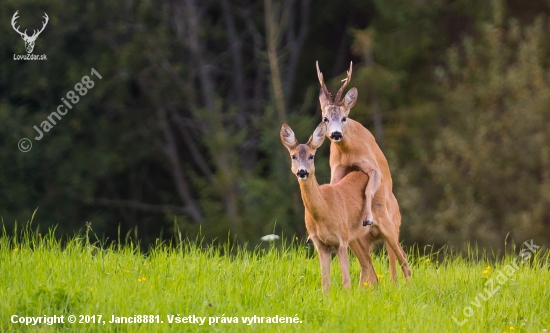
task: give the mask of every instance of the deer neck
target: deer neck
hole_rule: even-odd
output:
[[[357,122],[353,120],[348,118],[348,123],[346,127],[346,133],[340,142],[331,142],[331,146],[333,146],[343,153],[348,153],[353,151],[356,147],[356,143],[352,142],[353,138],[357,138],[356,132],[357,126],[356,128]]]
[[[299,181],[299,185],[301,190],[301,194],[304,205],[307,212],[316,220],[326,215],[326,206],[325,200],[321,192],[320,187],[318,183],[314,174],[312,174],[305,180]]]

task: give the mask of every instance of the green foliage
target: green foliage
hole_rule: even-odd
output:
[[[368,125],[374,112],[370,104],[376,91],[383,111],[385,152],[391,166],[395,191],[403,215],[402,236],[404,240],[436,245],[451,244],[463,251],[466,240],[495,248],[500,248],[503,239],[509,238],[521,241],[534,237],[541,242],[550,238],[550,219],[548,187],[549,97],[549,50],[545,42],[548,37],[548,19],[543,15],[514,18],[503,1],[483,2],[457,1],[450,5],[435,1],[408,3],[397,1],[376,1],[380,14],[368,29],[355,31],[354,51],[366,58],[371,48],[376,62],[371,67],[359,69],[359,91],[369,93],[369,103],[359,104],[354,113],[365,117],[363,123]]]
[[[90,220],[105,240],[138,230],[144,247],[154,242],[156,235],[171,237],[181,232],[190,238],[200,234],[208,241],[227,237],[254,246],[265,233],[305,236],[303,205],[295,178],[290,172],[288,156],[277,135],[282,121],[288,121],[303,143],[320,121],[317,98],[318,86],[314,65],[317,59],[332,90],[336,89],[351,59],[355,65],[351,84],[359,88],[359,100],[350,115],[378,136],[383,133],[383,148],[391,167],[395,192],[403,214],[402,239],[409,244],[453,244],[459,249],[466,240],[477,240],[479,244],[498,247],[507,236],[519,241],[535,236],[548,240],[550,231],[548,156],[548,71],[550,63],[547,45],[549,2],[532,0],[527,7],[512,1],[371,0],[320,4],[305,0],[288,1],[281,6],[273,2],[239,1],[200,2],[192,0],[186,3],[165,1],[79,3],[46,1],[35,3],[0,2],[0,34],[0,111],[0,216],[6,221],[26,221],[39,206],[35,221],[45,228],[56,224],[58,234],[70,234]],[[92,67],[103,76],[57,124],[26,154],[16,148],[21,137],[35,138],[34,125],[39,127]],[[47,12],[51,21],[37,40],[35,54],[47,53],[48,61],[14,61],[12,56],[24,52],[23,42],[8,23],[17,9],[20,14],[19,24],[29,30],[40,26],[42,12]],[[328,147],[325,142],[315,165],[321,184],[329,181]],[[265,5],[271,4],[277,11],[265,13]],[[266,26],[266,17],[273,19],[274,27]]]
[[[442,88],[442,99],[437,107],[439,115],[436,119],[441,127],[432,143],[425,142],[423,148],[426,153],[423,157],[421,166],[410,166],[408,170],[425,172],[430,186],[416,189],[423,193],[406,201],[405,210],[419,210],[418,217],[425,220],[424,227],[430,224],[432,228],[422,228],[420,224],[411,228],[413,234],[423,234],[426,242],[441,243],[437,240],[453,235],[451,243],[457,245],[472,237],[481,243],[496,246],[509,234],[516,240],[532,238],[548,239],[550,215],[548,142],[550,142],[550,114],[547,109],[550,102],[550,70],[547,63],[550,54],[545,41],[548,37],[548,23],[540,16],[532,25],[522,28],[515,19],[501,27],[487,23],[478,41],[466,37],[461,45],[450,49],[447,54],[447,66],[438,73]]]

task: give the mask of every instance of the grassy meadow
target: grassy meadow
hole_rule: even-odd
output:
[[[550,329],[550,277],[548,252],[543,248],[532,254],[526,251],[519,257],[521,244],[497,261],[475,249],[465,258],[449,253],[432,253],[409,249],[409,260],[413,274],[411,282],[405,283],[401,274],[397,284],[390,282],[387,261],[383,253],[374,255],[375,268],[380,277],[380,285],[358,287],[359,264],[352,256],[351,267],[353,288],[343,291],[337,258],[332,261],[331,290],[327,296],[321,292],[319,266],[316,254],[302,240],[249,251],[224,246],[203,248],[194,241],[184,241],[174,247],[162,243],[145,253],[129,240],[125,246],[103,246],[88,240],[88,233],[62,243],[50,233],[26,232],[19,238],[4,234],[0,239],[0,332],[191,332],[198,331],[231,332],[541,332]],[[64,316],[64,323],[27,325],[15,321],[44,316]],[[109,323],[114,316],[148,315],[156,323]],[[68,322],[68,315],[75,315],[77,322],[72,324]]]

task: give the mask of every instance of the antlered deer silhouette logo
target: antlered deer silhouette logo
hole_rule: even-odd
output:
[[[43,18],[45,18],[45,22],[43,22],[43,26],[42,27],[39,31],[35,30],[32,36],[28,36],[26,33],[26,29],[23,33],[19,31],[19,27],[16,27],[16,20],[20,17],[16,16],[18,15],[18,11],[16,11],[16,12],[13,16],[11,21],[13,29],[20,34],[25,43],[25,47],[28,54],[32,53],[37,38],[44,29],[47,24],[49,20],[49,18],[47,14],[45,12]]]

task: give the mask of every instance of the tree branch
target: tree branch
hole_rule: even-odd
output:
[[[384,134],[382,116],[378,94],[378,92],[375,86],[371,84],[372,101],[373,113],[373,119],[375,130],[375,137],[378,144],[381,150],[384,151]],[[374,66],[373,47],[373,43],[372,36],[368,33],[365,45],[364,54],[366,66],[371,68],[371,71]]]
[[[288,40],[290,47],[290,56],[285,88],[286,106],[288,104],[294,88],[296,73],[302,47],[308,32],[308,24],[310,0],[301,0],[300,17],[299,19],[300,23],[299,29],[297,35],[294,31],[295,22],[294,21],[295,15],[292,15],[291,23],[288,29]]]
[[[245,86],[243,74],[244,70],[242,56],[242,43],[237,33],[232,12],[228,0],[222,0],[221,2],[225,21],[228,34],[230,47],[233,60],[233,90],[236,94],[239,107],[239,111],[236,116],[236,121],[239,126],[242,127],[246,126],[245,115],[246,115]]]
[[[266,38],[267,42],[268,56],[270,66],[272,83],[276,105],[280,124],[286,121],[285,101],[280,74],[277,53],[277,48],[281,25],[277,26],[274,20],[279,11],[273,8],[272,0],[264,0],[265,10],[265,22],[267,34]]]
[[[197,62],[200,75],[199,78],[203,94],[204,101],[207,109],[211,114],[215,113],[216,107],[215,109],[214,90],[215,92],[214,85],[210,76],[210,72],[205,60],[201,45],[198,38],[198,32],[199,28],[198,21],[198,15],[195,6],[194,0],[185,0],[185,18],[188,24],[188,33],[185,39],[190,49],[193,56]]]
[[[199,209],[192,196],[187,182],[184,175],[180,159],[178,155],[178,149],[174,137],[167,120],[166,111],[163,106],[156,102],[155,98],[149,95],[149,98],[153,104],[155,106],[159,122],[159,126],[165,137],[165,141],[162,146],[162,150],[167,157],[170,163],[170,169],[176,188],[180,200],[184,203],[189,214],[196,223],[200,223],[202,220],[202,216]],[[139,81],[143,91],[153,91],[142,82],[143,81]]]
[[[182,117],[174,112],[172,112],[172,118],[175,122],[179,131],[183,138],[193,159],[199,168],[205,175],[209,181],[213,181],[213,173],[205,160],[199,151],[197,146],[189,134],[188,128],[188,122]]]

